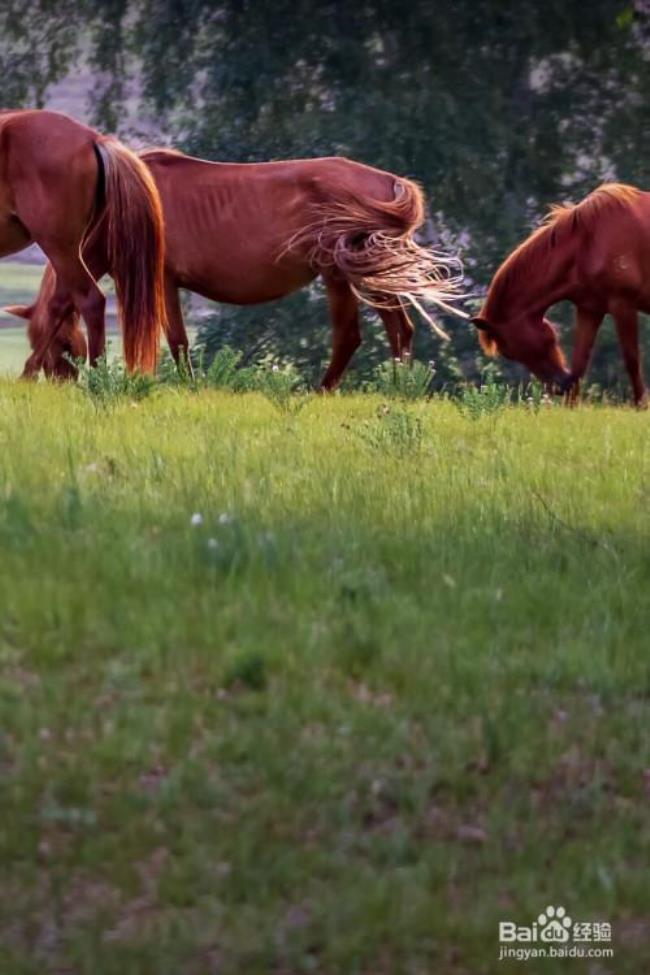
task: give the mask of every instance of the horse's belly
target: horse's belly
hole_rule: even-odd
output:
[[[201,269],[200,273],[184,272],[181,282],[182,286],[198,293],[211,300],[225,303],[242,305],[257,304],[280,298],[307,285],[316,277],[315,272],[305,264],[299,267],[284,267],[280,264],[268,266],[243,266],[234,261],[232,266],[212,266]]]
[[[15,217],[11,214],[0,211],[0,258],[16,253],[22,250],[31,243],[31,239],[30,235],[22,223]]]

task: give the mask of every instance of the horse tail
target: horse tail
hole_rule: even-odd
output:
[[[161,203],[155,183],[148,169],[138,156],[113,137],[101,137],[95,144],[104,181],[108,259],[115,285],[123,335],[124,356],[128,370],[150,372],[155,369],[160,333],[165,328],[165,309],[163,283],[164,265],[164,227]]]
[[[462,266],[459,259],[417,243],[414,236],[425,220],[425,201],[423,192],[417,184],[405,178],[393,178],[394,198],[388,201],[371,199],[346,191],[337,190],[335,199],[316,204],[313,219],[290,240],[289,247],[307,246],[310,262],[322,272],[334,271],[343,276],[359,299],[372,307],[399,308],[402,301],[409,303],[425,318],[436,333],[446,339],[450,338],[427,314],[421,303],[430,303],[443,310],[467,318],[451,303],[461,298]]]

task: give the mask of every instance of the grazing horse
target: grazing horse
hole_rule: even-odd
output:
[[[181,286],[215,301],[244,305],[260,303],[285,296],[321,276],[327,289],[333,333],[333,354],[320,386],[327,391],[335,388],[360,342],[359,299],[377,308],[386,328],[394,357],[410,355],[414,329],[406,310],[409,303],[423,313],[422,300],[444,307],[457,295],[459,276],[455,273],[458,263],[416,243],[412,235],[424,220],[424,197],[418,186],[409,180],[340,157],[255,164],[213,163],[189,157],[175,151],[156,149],[142,153],[160,194],[165,220],[166,245],[165,294],[168,342],[177,361],[189,348],[177,290]],[[30,340],[40,349],[49,341],[49,349],[27,361],[26,374],[36,373],[42,365],[50,375],[65,376],[71,370],[62,353],[84,354],[83,338],[71,300],[60,329],[47,312],[49,292],[58,287],[57,276],[48,268],[36,304],[9,309],[30,319]],[[103,222],[99,224],[85,246],[84,259],[95,279],[114,271]],[[91,363],[104,349],[97,342],[90,350]],[[445,334],[428,318],[435,331]]]
[[[151,370],[155,365],[159,333],[164,317],[163,284],[164,237],[159,196],[148,170],[141,160],[116,139],[104,136],[66,116],[49,111],[30,110],[0,112],[0,257],[15,253],[36,241],[47,256],[55,273],[47,304],[47,315],[56,326],[70,307],[83,316],[93,345],[104,330],[104,297],[82,257],[83,246],[99,219],[104,222],[106,251],[110,256],[123,322],[125,356],[129,369]]]
[[[604,184],[576,205],[554,206],[545,222],[507,258],[495,275],[479,316],[471,320],[479,328],[481,345],[488,354],[500,353],[525,365],[542,380],[576,397],[581,379],[587,369],[598,328],[607,312],[613,316],[636,406],[646,405],[646,391],[641,368],[638,329],[638,311],[650,313],[650,194],[622,184]],[[576,333],[571,369],[567,369],[554,326],[544,317],[548,307],[561,300],[569,300],[576,305]]]

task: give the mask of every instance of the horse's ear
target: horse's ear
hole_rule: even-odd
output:
[[[3,311],[8,314],[29,320],[32,315],[32,307],[27,305],[11,305],[4,307]]]
[[[483,318],[479,316],[471,319],[471,323],[479,330],[479,342],[485,354],[492,357],[496,355],[498,350],[495,333],[493,327]]]
[[[471,324],[472,324],[477,328],[482,331],[491,331],[491,327],[489,322],[480,316],[477,316],[470,319]]]

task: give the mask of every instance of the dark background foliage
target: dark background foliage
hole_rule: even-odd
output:
[[[98,125],[133,136],[133,102],[144,129],[152,124],[181,149],[212,159],[248,160],[343,153],[421,181],[431,202],[427,237],[461,251],[473,291],[480,292],[503,257],[529,231],[551,201],[578,199],[607,177],[650,186],[650,10],[646,1],[522,0],[516,6],[503,0],[410,0],[361,0],[353,4],[296,0],[209,2],[202,0],[117,0],[95,3],[23,2],[5,4],[0,15],[0,82],[4,104],[45,103],[48,83],[84,64],[90,68],[92,114]],[[208,326],[211,348],[229,340],[250,355],[266,352],[291,358],[313,373],[328,350],[327,313],[317,290],[257,310],[217,309]],[[591,376],[602,384],[617,384],[621,369],[610,329],[604,329]],[[470,328],[462,322],[447,322],[454,334],[454,349],[467,369],[473,368],[477,342]],[[384,353],[377,328],[369,322],[359,367]],[[418,354],[438,358],[438,346],[423,325],[419,330]],[[555,314],[568,324],[568,308]]]

